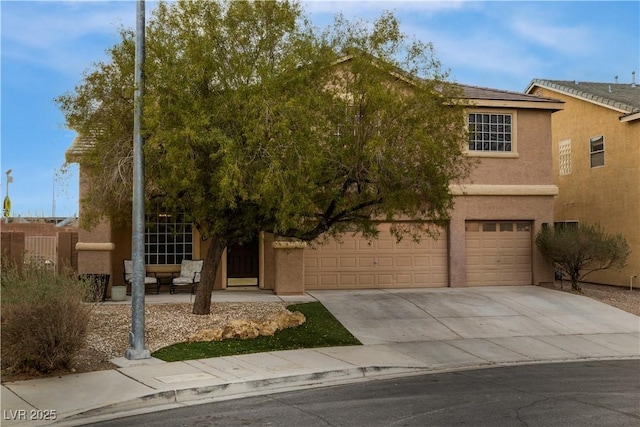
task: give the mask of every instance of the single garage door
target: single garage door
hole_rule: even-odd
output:
[[[530,221],[466,221],[466,260],[467,286],[520,285],[532,285],[531,248],[532,242]]]
[[[370,242],[359,235],[344,235],[340,242],[333,240],[314,249],[306,249],[304,253],[305,275],[305,289],[338,289],[428,287],[444,287],[448,286],[447,243],[446,231],[442,230],[437,240],[424,236],[418,244],[408,237],[398,243],[389,230],[391,224],[385,223],[379,226],[380,232],[378,238]]]

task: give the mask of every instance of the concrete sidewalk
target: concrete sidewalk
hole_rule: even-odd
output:
[[[488,287],[490,288],[335,291],[314,291],[303,297],[290,297],[290,301],[319,300],[362,342],[363,346],[294,350],[168,363],[154,359],[142,361],[115,360],[122,365],[120,369],[3,384],[2,389],[2,425],[79,425],[117,417],[219,400],[290,390],[419,373],[529,363],[640,358],[640,318],[589,298],[538,287]],[[283,300],[269,292],[226,292],[213,294],[215,300]]]

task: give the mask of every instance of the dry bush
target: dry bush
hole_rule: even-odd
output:
[[[86,282],[80,281],[69,275],[60,275],[51,270],[39,265],[25,265],[20,272],[11,264],[3,263],[2,272],[1,295],[2,311],[1,316],[2,368],[15,372],[27,372],[34,371],[46,373],[62,368],[69,368],[74,358],[85,344],[90,313],[93,305],[82,302],[89,298],[87,294],[92,289]]]

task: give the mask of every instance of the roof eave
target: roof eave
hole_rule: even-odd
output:
[[[80,163],[82,159],[90,148],[93,147],[94,142],[90,139],[79,136],[77,136],[70,145],[65,152],[65,161],[68,163]]]
[[[537,109],[542,110],[560,111],[564,109],[564,101],[535,101],[513,100],[487,99],[466,98],[476,107],[501,108]]]
[[[624,115],[619,118],[620,122],[629,122],[633,121],[640,120],[640,111],[636,112],[627,114]]]

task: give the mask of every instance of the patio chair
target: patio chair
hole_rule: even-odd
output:
[[[124,260],[124,278],[125,282],[129,287],[132,285],[133,277],[133,264],[132,260]],[[145,284],[145,290],[147,285],[151,284],[156,285],[156,294],[159,294],[160,286],[161,283],[158,278],[154,276],[145,276],[144,282]]]
[[[176,291],[176,287],[186,286],[190,286],[191,294],[194,294],[196,285],[200,283],[200,276],[203,265],[203,260],[182,260],[179,276],[173,278],[170,287],[170,294],[174,294]]]

